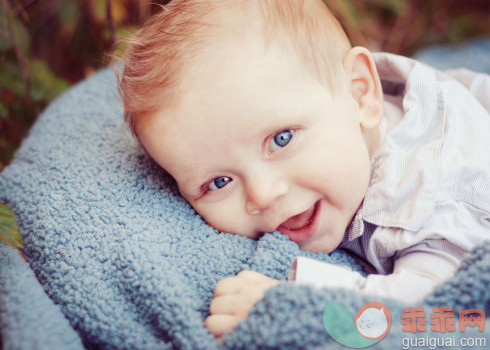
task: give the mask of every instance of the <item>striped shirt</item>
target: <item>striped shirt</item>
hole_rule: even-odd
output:
[[[359,290],[361,293],[392,298],[408,302],[418,301],[432,291],[434,287],[453,275],[464,254],[490,237],[490,76],[465,70],[442,72],[411,59],[379,52],[375,58],[385,97],[385,115],[380,130],[382,137],[380,146],[371,159],[371,180],[363,202],[347,230],[340,247],[358,257],[370,274],[366,278],[345,268],[300,257],[293,264],[290,275],[297,283]]]

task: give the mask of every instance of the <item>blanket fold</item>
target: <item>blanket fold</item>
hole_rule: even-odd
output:
[[[77,332],[73,330],[57,305],[47,296],[42,287],[38,282],[28,264],[24,262],[18,253],[12,248],[0,245],[0,339],[4,349],[64,349],[83,349],[81,340]]]

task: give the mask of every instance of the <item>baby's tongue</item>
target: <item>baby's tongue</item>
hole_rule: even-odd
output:
[[[295,230],[303,227],[307,224],[308,224],[311,219],[314,210],[314,206],[312,206],[312,207],[304,212],[294,216],[290,218],[286,221],[279,226],[292,230]]]

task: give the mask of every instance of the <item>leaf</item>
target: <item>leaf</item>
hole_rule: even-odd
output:
[[[0,1],[0,51],[5,51],[15,47],[19,50],[19,54],[24,58],[27,59],[29,55],[31,43],[29,34],[23,23],[15,17],[6,1]]]
[[[45,62],[37,59],[31,60],[31,74],[32,84],[31,97],[33,101],[37,102],[45,100],[50,101],[54,99],[64,91],[69,88],[69,83],[64,79],[56,75]]]
[[[3,88],[11,90],[15,94],[19,96],[23,96],[26,92],[22,74],[18,65],[8,58],[2,62],[0,60],[0,71],[2,72],[0,75],[0,89]]]
[[[68,30],[71,32],[73,32],[80,17],[81,10],[79,5],[76,1],[70,0],[70,1],[67,0],[60,2],[56,11],[59,19],[64,30]]]
[[[96,18],[98,18],[101,22],[105,20],[107,4],[107,0],[98,0],[100,1],[93,2],[91,5],[93,13],[94,14]]]
[[[24,248],[22,237],[18,230],[18,226],[16,222],[16,215],[7,205],[0,203],[0,243],[18,248]]]
[[[0,51],[5,51],[11,48],[12,46],[12,41],[8,24],[8,18],[7,5],[4,1],[0,1]]]
[[[127,6],[126,1],[120,0],[115,0],[111,2],[111,11],[113,23],[117,26],[121,24],[127,16]],[[92,13],[96,19],[97,18],[100,23],[107,25],[106,21],[107,21],[108,0],[100,0],[93,3],[92,6]]]
[[[378,5],[385,8],[390,11],[395,13],[397,16],[401,16],[405,13],[406,13],[408,5],[406,1],[394,0],[378,0]]]
[[[354,28],[359,28],[360,18],[360,16],[359,12],[356,7],[352,2],[353,1],[340,0],[338,3],[341,13],[348,25],[352,26]]]

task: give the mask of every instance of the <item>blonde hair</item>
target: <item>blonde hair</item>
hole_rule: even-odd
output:
[[[211,42],[219,37],[220,33],[225,33],[231,23],[246,24],[246,20],[251,18],[262,26],[266,43],[277,40],[286,48],[298,55],[308,69],[324,83],[333,93],[341,87],[342,59],[351,47],[345,33],[338,22],[321,0],[173,0],[154,16],[133,36],[124,42],[128,45],[121,59],[124,68],[119,76],[119,89],[124,105],[124,118],[134,134],[137,120],[146,114],[156,111],[177,96],[182,86],[182,74],[194,62],[198,62],[199,54]]]

